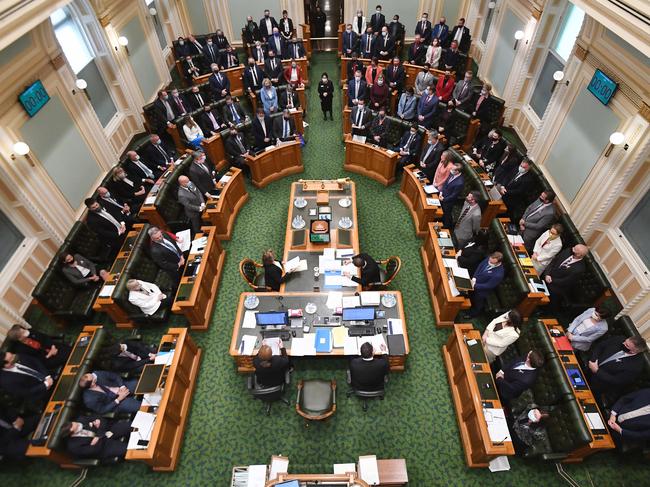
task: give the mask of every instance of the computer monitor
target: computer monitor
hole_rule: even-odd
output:
[[[375,309],[371,307],[356,307],[354,308],[343,308],[342,319],[344,321],[365,321],[374,320],[375,316]]]
[[[256,318],[256,325],[262,327],[269,326],[288,325],[288,316],[287,312],[259,312],[255,314]]]

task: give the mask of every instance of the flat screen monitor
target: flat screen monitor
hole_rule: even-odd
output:
[[[255,314],[256,318],[256,325],[262,327],[267,326],[288,325],[288,317],[287,312],[259,312]]]
[[[587,386],[581,371],[578,367],[572,366],[566,366],[566,370],[571,382],[572,386],[577,389],[587,389]]]
[[[375,309],[371,307],[358,307],[354,308],[343,308],[342,319],[344,321],[365,321],[374,320],[375,316]]]

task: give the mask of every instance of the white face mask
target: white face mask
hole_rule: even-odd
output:
[[[139,161],[140,160],[140,156],[138,154],[134,159],[134,160]]]
[[[528,412],[528,419],[532,422],[537,423],[538,421],[538,420],[535,414],[535,410],[533,409]]]
[[[526,172],[525,168],[524,168],[520,166],[518,168],[518,172],[521,173],[522,173]]]
[[[179,40],[179,45],[183,46],[185,42],[181,40],[180,42]]]
[[[383,80],[381,80],[377,82],[378,86],[382,86],[384,84]]]
[[[595,321],[600,321],[600,317],[596,311],[594,311],[591,316],[591,318]]]

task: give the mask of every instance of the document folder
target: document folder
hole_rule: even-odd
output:
[[[315,346],[317,353],[327,353],[331,352],[332,348],[332,344],[331,329],[327,328],[320,328],[316,330]]]

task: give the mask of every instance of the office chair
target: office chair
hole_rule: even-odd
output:
[[[386,259],[378,261],[380,268],[380,272],[381,282],[376,283],[372,283],[368,286],[370,290],[384,290],[395,279],[401,268],[401,259],[396,256],[392,256]]]
[[[309,421],[321,421],[325,420],[334,414],[336,410],[336,380],[327,381],[325,380],[313,379],[315,380],[301,380],[298,384],[298,390],[296,402],[296,412],[305,419],[305,427],[309,427]]]
[[[347,385],[350,385],[350,390],[348,390],[347,395],[348,399],[353,394],[359,398],[363,399],[363,411],[367,413],[368,407],[368,399],[377,398],[383,400],[385,395],[385,391],[384,386],[379,390],[366,391],[352,387],[351,372],[349,369],[346,372]],[[388,383],[389,377],[387,374],[384,378],[384,385]]]
[[[285,381],[281,385],[270,387],[265,387],[258,383],[254,373],[247,378],[247,388],[254,399],[260,400],[266,404],[265,409],[266,415],[270,416],[271,407],[273,402],[280,401],[289,406],[290,404],[288,400],[283,397],[285,390],[285,386],[290,385],[290,372],[288,369],[285,373]]]
[[[256,262],[252,259],[244,259],[240,262],[239,269],[240,273],[248,285],[256,292],[264,292],[271,291],[271,289],[264,285],[264,275],[258,272],[258,269],[263,268],[263,265]]]

